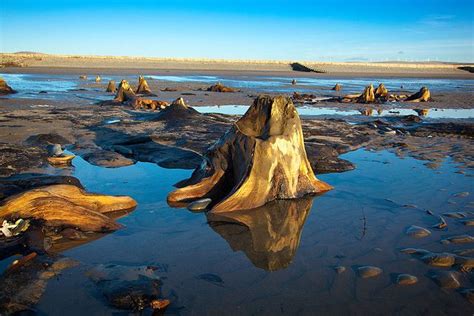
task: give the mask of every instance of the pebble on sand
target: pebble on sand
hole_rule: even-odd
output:
[[[200,199],[193,202],[188,205],[187,208],[192,211],[200,211],[205,210],[212,201],[210,198],[203,198],[205,199]]]
[[[343,266],[338,266],[334,267],[334,268],[337,274],[341,274],[346,271],[346,268]]]
[[[453,243],[457,244],[464,243],[470,243],[474,242],[474,237],[469,235],[459,235],[455,236],[452,236],[441,240],[442,243],[445,244]]]
[[[418,278],[415,276],[408,274],[401,274],[397,276],[396,282],[397,284],[402,285],[410,285],[414,284],[418,282]]]
[[[458,273],[454,271],[436,271],[431,277],[435,283],[439,286],[443,288],[450,289],[455,289],[460,287],[460,283],[458,279]]]
[[[413,225],[406,230],[406,234],[412,237],[417,238],[423,238],[428,236],[432,233],[427,229],[419,226]]]
[[[432,228],[442,229],[446,228],[448,226],[446,222],[442,216],[439,216],[439,222],[431,227],[434,227]]]
[[[383,271],[382,269],[374,266],[362,266],[357,269],[358,271],[359,276],[363,278],[370,278],[379,276]]]
[[[455,257],[453,254],[447,253],[431,253],[422,257],[421,260],[425,263],[432,266],[437,267],[451,267],[455,262]]]
[[[460,219],[461,218],[465,218],[467,215],[465,213],[461,212],[446,212],[448,213],[443,213],[444,216],[452,218],[456,218]]]
[[[465,289],[460,292],[471,304],[474,304],[474,289]]]
[[[405,249],[401,249],[400,252],[408,254],[419,255],[425,255],[430,253],[430,251],[424,249],[414,248],[403,248]]]
[[[463,225],[468,226],[474,226],[474,218],[469,218],[471,219],[467,219],[459,220],[459,223],[460,221]]]

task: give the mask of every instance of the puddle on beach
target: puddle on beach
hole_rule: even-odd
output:
[[[296,78],[297,82],[297,86],[292,86],[291,83],[292,78],[286,77],[252,76],[173,76],[162,75],[160,76],[153,75],[146,76],[160,81],[179,82],[201,82],[209,84],[220,82],[225,85],[237,88],[255,88],[261,91],[276,92],[310,91],[321,92],[327,92],[338,83],[344,87],[344,91],[350,93],[359,92],[363,90],[367,85],[372,84],[384,83],[389,90],[399,90],[402,85],[404,89],[417,91],[424,85],[429,86],[432,91],[469,91],[474,88],[474,84],[472,80],[453,79],[400,78],[354,78],[350,79],[342,78]]]
[[[298,113],[302,116],[315,116],[338,115],[345,116],[362,115],[358,110],[343,110],[335,108],[324,108],[308,106],[297,106]],[[430,109],[426,117],[428,118],[439,119],[444,118],[457,119],[474,118],[474,109]],[[202,113],[216,113],[234,115],[243,115],[249,107],[245,105],[228,105],[224,106],[203,106],[195,107],[195,109]],[[380,114],[375,111],[371,116],[375,117],[394,116],[414,115],[418,115],[416,111],[411,109],[395,108],[388,110],[384,110]]]
[[[164,84],[168,82],[179,83],[190,83],[210,85],[219,82],[227,86],[243,89],[255,89],[261,92],[278,92],[282,93],[305,92],[327,94],[336,83],[342,84],[345,93],[360,93],[367,85],[383,83],[390,90],[395,91],[400,90],[402,85],[404,90],[417,91],[423,86],[428,86],[431,91],[454,91],[465,92],[474,90],[474,81],[461,79],[438,79],[416,78],[311,78],[297,78],[297,86],[291,85],[291,77],[251,76],[234,76],[174,75],[144,75],[151,82],[155,80]],[[88,74],[88,80],[80,80],[77,75],[29,74],[0,74],[12,87],[20,92],[22,97],[34,98],[41,91],[47,91],[60,96],[62,92],[77,88],[87,83],[95,83],[95,76],[101,74]],[[125,75],[101,75],[102,84],[114,79],[117,83],[124,79],[134,83],[138,76]],[[52,98],[44,94],[42,98]]]
[[[72,162],[75,166],[57,173],[70,173],[79,179],[88,191],[130,195],[138,201],[137,210],[118,220],[125,228],[97,240],[65,251],[63,255],[79,261],[80,266],[66,270],[48,283],[47,289],[36,308],[40,313],[57,315],[112,314],[118,311],[109,307],[95,285],[84,273],[99,264],[113,264],[133,267],[146,265],[160,267],[158,273],[163,283],[162,294],[173,302],[166,314],[193,314],[197,315],[248,314],[270,315],[291,314],[414,314],[425,313],[428,309],[443,314],[472,313],[474,309],[460,293],[454,290],[442,290],[427,276],[429,272],[444,269],[430,267],[409,255],[400,253],[399,248],[414,247],[439,252],[472,247],[474,245],[444,245],[439,241],[446,236],[469,233],[474,230],[448,217],[448,230],[430,229],[438,220],[425,212],[429,210],[436,214],[453,211],[473,211],[472,178],[456,173],[456,165],[448,160],[437,170],[428,169],[423,162],[411,158],[401,159],[386,151],[376,153],[359,150],[342,156],[358,165],[354,171],[318,176],[333,185],[335,190],[314,198],[273,203],[254,212],[240,212],[234,217],[247,226],[218,222],[209,223],[205,213],[193,213],[186,210],[169,208],[165,196],[173,189],[172,184],[191,175],[189,170],[164,169],[154,164],[145,163],[119,168],[103,168],[91,165],[78,157]],[[359,265],[374,265],[383,269],[383,275],[372,279],[360,279],[354,271]],[[410,224],[429,228],[432,232],[431,236],[419,240],[406,236],[405,231]],[[394,285],[393,280],[399,272],[418,276],[419,283],[409,286]],[[460,278],[463,287],[473,287],[467,273]],[[346,272],[337,275],[333,268],[338,265],[346,266]],[[455,197],[458,192],[471,191],[468,197]]]
[[[9,98],[39,99],[44,100],[65,101],[75,104],[93,104],[100,101],[110,100],[112,96],[96,88],[90,87],[84,84],[95,84],[93,76],[89,76],[87,80],[81,80],[75,75],[13,74],[0,74],[19,93],[9,96]],[[289,93],[302,90],[287,84],[288,78],[249,76],[238,76],[232,79],[226,77],[206,76],[159,76],[154,75],[146,77],[165,82],[185,82],[212,84],[219,81],[226,85],[241,88],[256,89],[261,92],[267,91]],[[473,80],[441,79],[397,79],[391,78],[386,80],[381,79],[389,89],[397,89],[400,83],[405,83],[405,88],[409,90],[418,90],[420,86],[427,85],[434,91],[469,91],[474,89]],[[301,78],[297,81],[302,85],[306,85],[305,91],[324,94],[337,82],[348,85],[352,90],[345,90],[347,93],[361,91],[365,85],[375,80],[365,79],[335,79]],[[358,110],[344,110],[333,108],[322,108],[303,105],[297,108],[301,116],[345,116],[362,115]],[[436,119],[465,119],[474,118],[474,109],[430,109],[427,118]],[[217,113],[235,115],[242,115],[248,109],[248,105],[236,105],[214,106],[196,106],[195,108],[202,113]],[[399,108],[394,103],[394,109],[384,110],[380,115],[374,110],[373,117],[417,114],[413,109]],[[119,82],[123,77],[131,82],[136,81],[136,76],[102,76],[102,84],[112,79]],[[53,106],[43,102],[31,105],[32,108],[48,107]],[[326,98],[320,97],[322,101]],[[44,91],[48,93],[39,93]]]

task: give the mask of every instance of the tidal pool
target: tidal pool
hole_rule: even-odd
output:
[[[358,110],[345,110],[334,108],[325,108],[309,106],[297,106],[298,113],[302,116],[332,116],[336,115],[345,116],[362,115]],[[430,109],[426,117],[433,119],[465,119],[474,118],[474,109]],[[247,110],[250,107],[246,105],[230,105],[220,106],[214,105],[216,106],[199,106],[194,108],[202,113],[216,113],[234,115],[243,115]],[[375,110],[371,116],[376,117],[395,116],[414,115],[418,115],[415,110],[403,108],[395,108],[388,110],[384,110],[379,114]]]
[[[370,314],[473,314],[474,307],[456,290],[443,290],[428,277],[429,273],[444,268],[433,268],[399,250],[408,246],[439,252],[474,247],[468,244],[458,245],[440,243],[441,238],[453,235],[474,233],[472,227],[465,226],[455,219],[447,218],[448,228],[442,231],[430,228],[439,220],[425,211],[430,209],[435,215],[452,211],[474,212],[472,177],[456,173],[456,164],[448,160],[435,170],[427,168],[423,162],[411,158],[401,159],[388,152],[373,152],[359,150],[342,156],[358,165],[354,171],[337,174],[326,174],[318,177],[334,186],[334,190],[316,197],[295,201],[280,201],[254,211],[239,212],[240,224],[217,221],[203,213],[193,213],[185,209],[170,208],[165,201],[174,183],[190,175],[190,170],[164,169],[154,164],[142,163],[126,167],[109,169],[93,166],[77,156],[71,169],[55,171],[59,173],[69,173],[80,179],[88,191],[130,195],[138,201],[138,209],[118,221],[126,227],[95,241],[64,251],[62,255],[78,260],[81,264],[64,272],[51,280],[37,308],[38,312],[50,315],[115,315],[119,311],[109,307],[95,285],[86,275],[87,271],[99,264],[112,264],[128,266],[157,266],[163,283],[163,296],[173,301],[166,313],[172,315],[257,315]],[[368,279],[359,278],[354,270],[363,265],[373,265],[384,269],[379,277]],[[432,232],[429,237],[418,239],[406,236],[405,229],[411,225],[426,227]],[[418,276],[419,283],[409,286],[394,285],[394,280],[401,272]],[[462,288],[471,288],[473,284],[471,273],[460,276]],[[334,266],[346,266],[346,272],[336,274]],[[455,196],[460,192],[471,192],[468,196]]]
[[[225,85],[237,88],[241,88],[258,89],[259,91],[276,92],[311,91],[322,93],[327,92],[338,83],[344,87],[344,91],[349,93],[360,92],[369,84],[377,85],[382,82],[390,90],[399,90],[403,85],[403,89],[413,90],[417,91],[423,86],[427,86],[433,91],[458,91],[463,92],[473,90],[474,84],[472,80],[456,79],[438,79],[416,78],[368,78],[364,77],[356,78],[327,78],[321,77],[317,78],[305,77],[296,78],[297,82],[297,86],[291,85],[292,77],[252,76],[208,76],[186,75],[179,76],[173,75],[148,75],[147,77],[160,81],[177,82],[200,82],[210,84],[220,82]]]

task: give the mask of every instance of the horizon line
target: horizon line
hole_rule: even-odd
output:
[[[66,54],[46,53],[30,51],[18,51],[16,52],[0,52],[0,55],[13,55],[18,56],[25,55],[42,55],[67,58],[93,58],[104,59],[108,58],[119,59],[140,59],[162,61],[201,62],[243,63],[250,63],[287,64],[296,63],[294,62],[313,64],[372,64],[376,63],[395,64],[415,64],[420,63],[424,64],[429,63],[433,64],[454,65],[470,65],[474,64],[474,61],[470,62],[434,60],[433,59],[419,60],[402,59],[398,60],[389,59],[385,60],[356,60],[358,59],[341,61],[296,59],[291,60],[277,59],[242,59],[220,58],[194,57],[174,57],[152,56],[154,57],[135,55],[105,55],[83,54]]]

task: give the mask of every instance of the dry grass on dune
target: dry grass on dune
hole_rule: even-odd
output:
[[[130,68],[148,68],[194,70],[218,70],[271,71],[291,71],[290,64],[296,61],[280,60],[250,60],[195,58],[172,58],[128,56],[104,56],[82,55],[53,55],[30,52],[21,52],[17,53],[0,53],[0,68],[11,67],[39,67],[62,68],[115,68],[119,69]],[[400,74],[407,73],[446,74],[450,75],[464,72],[457,68],[463,66],[459,64],[421,62],[417,63],[397,62],[323,62],[310,61],[301,63],[306,66],[329,73],[391,73]]]

